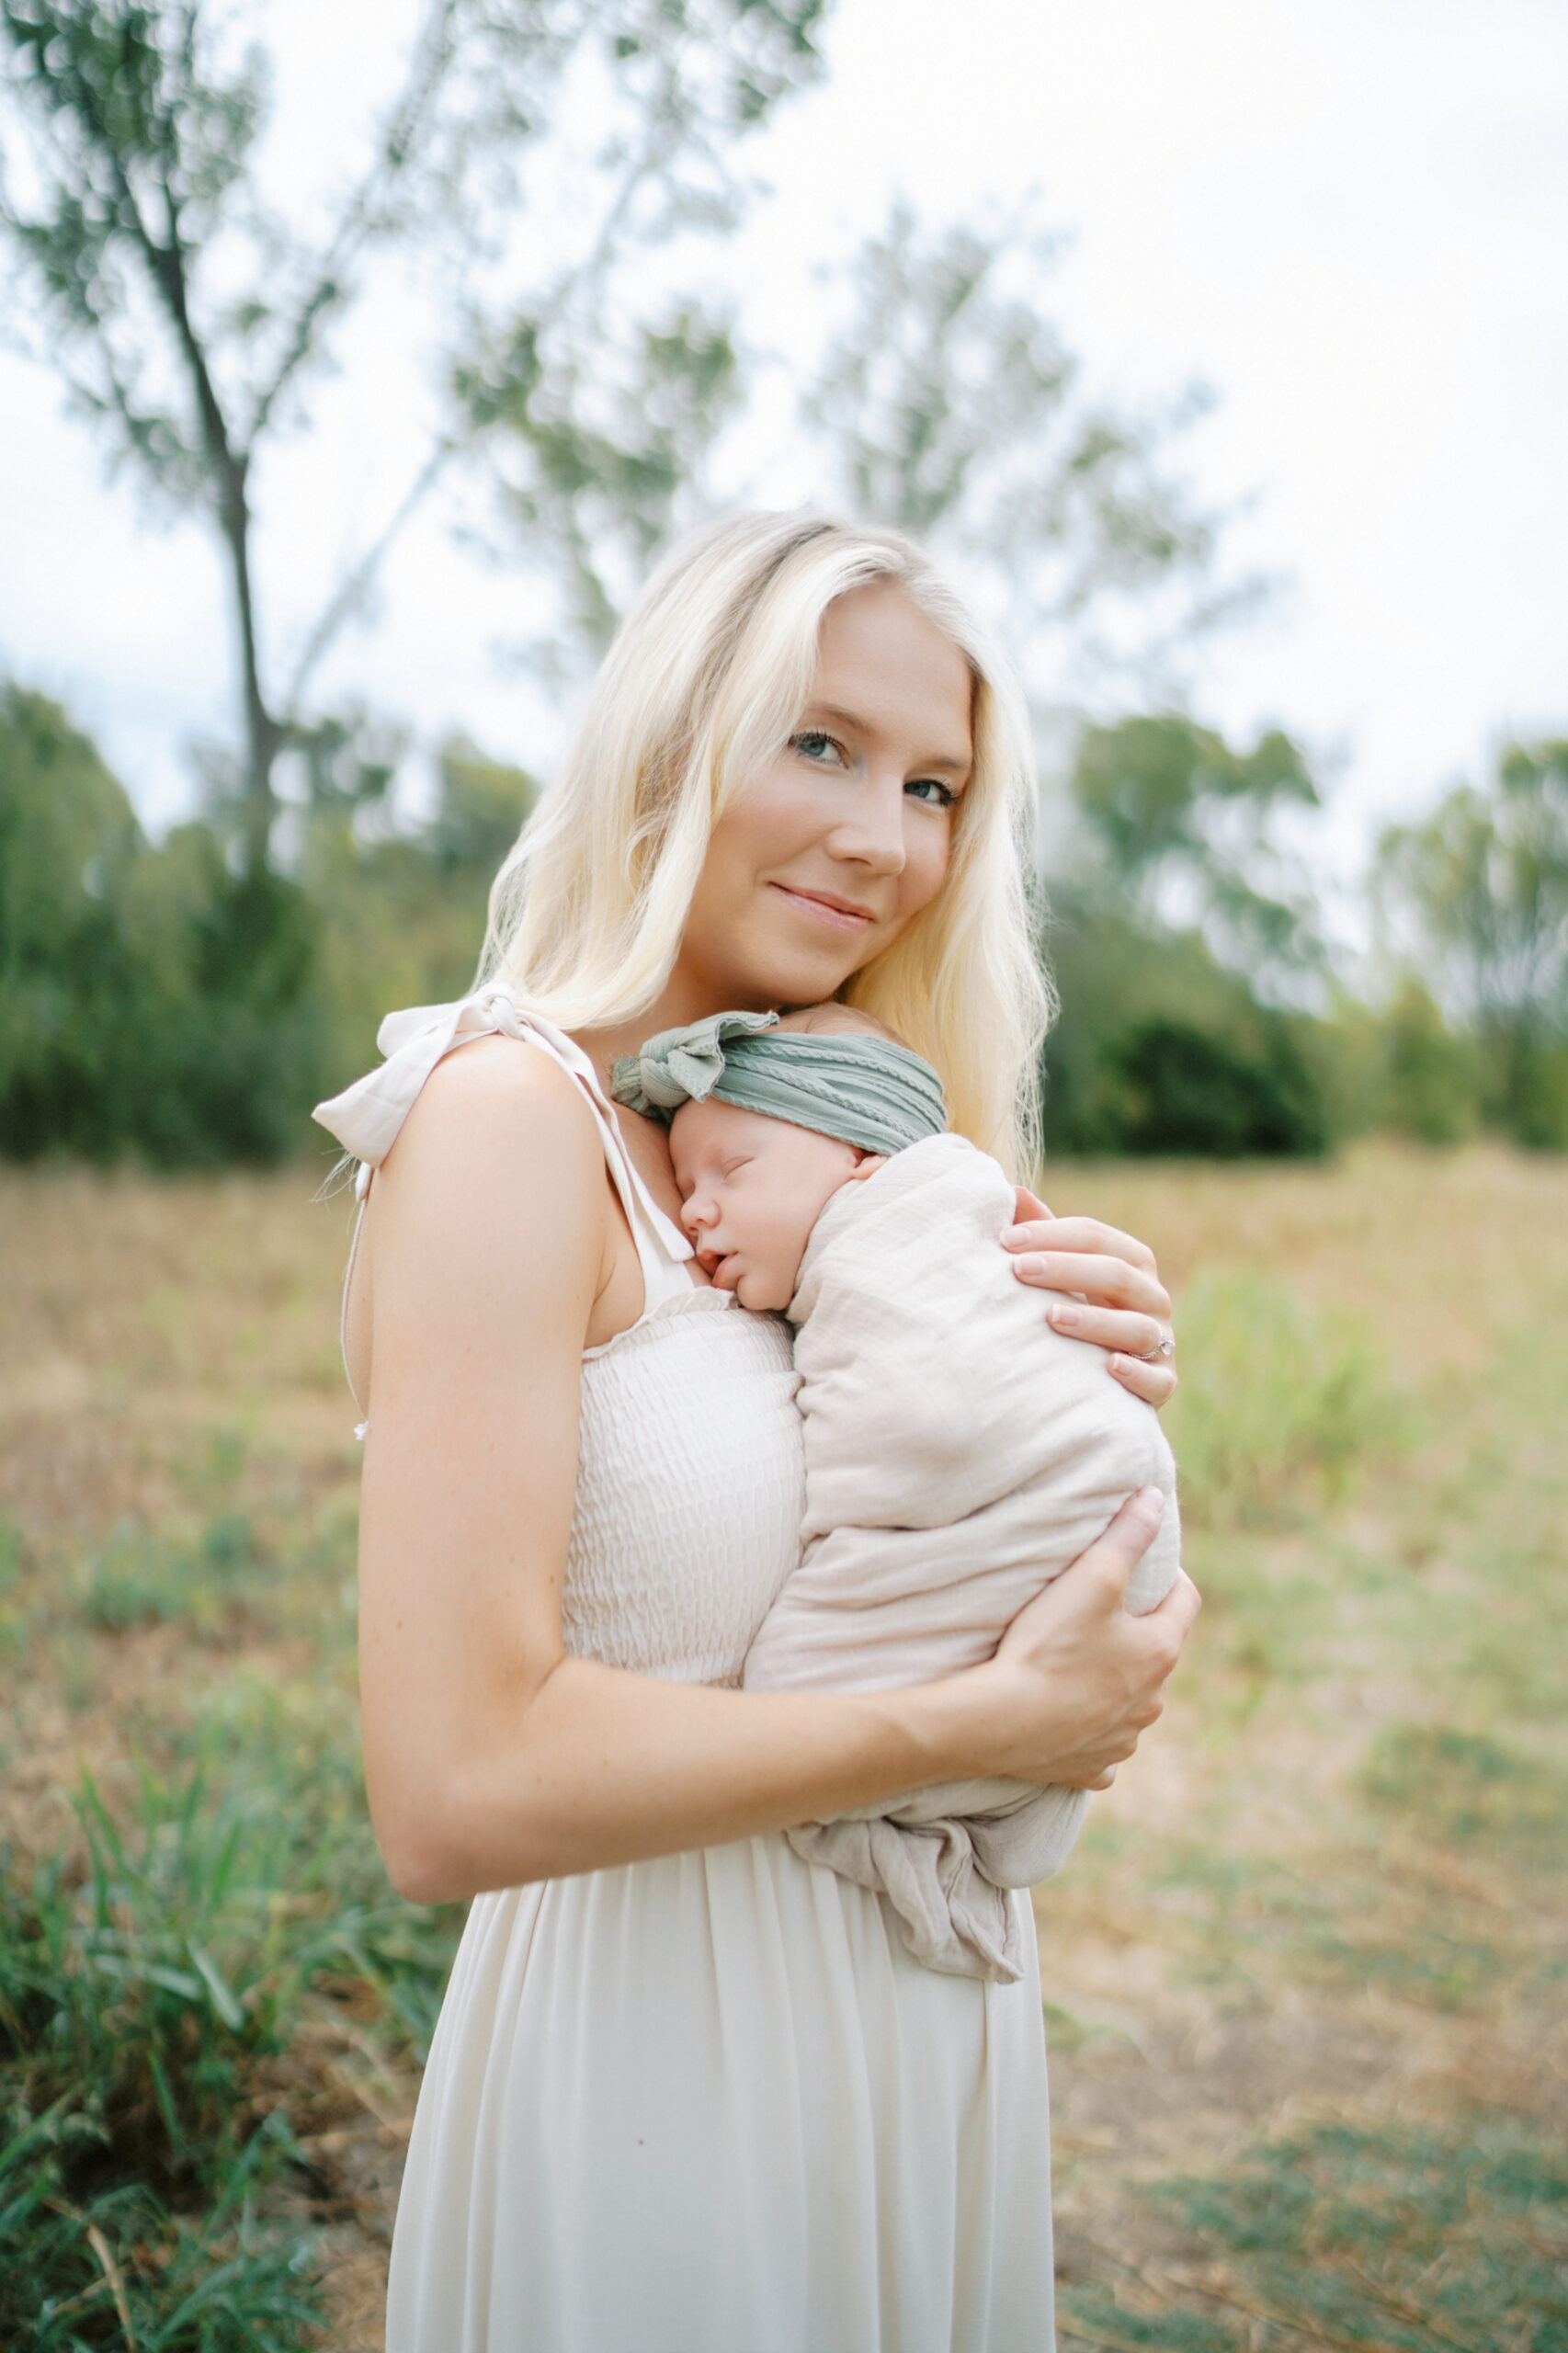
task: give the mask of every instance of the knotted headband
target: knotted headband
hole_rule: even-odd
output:
[[[879,1036],[858,1032],[829,1034],[778,1029],[776,1013],[728,1012],[650,1038],[636,1054],[615,1063],[610,1091],[615,1099],[641,1114],[669,1120],[684,1101],[716,1099],[830,1136],[869,1153],[890,1155],[947,1129],[946,1108],[940,1082],[934,1068],[912,1050]]]

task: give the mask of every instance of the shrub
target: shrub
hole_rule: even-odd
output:
[[[1322,1102],[1312,1075],[1282,1025],[1271,1026],[1264,1052],[1251,1055],[1186,1023],[1156,1018],[1142,1022],[1111,1041],[1104,1055],[1104,1082],[1121,1103],[1119,1146],[1130,1154],[1179,1154],[1226,1159],[1257,1155],[1317,1155],[1326,1148],[1328,1137]]]

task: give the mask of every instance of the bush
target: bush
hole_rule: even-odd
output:
[[[1062,999],[1061,1016],[1045,1043],[1043,1133],[1048,1151],[1101,1155],[1169,1153],[1229,1158],[1253,1154],[1318,1154],[1327,1147],[1331,1132],[1318,1066],[1335,1058],[1332,1025],[1289,1017],[1258,1005],[1243,981],[1221,968],[1199,935],[1144,932],[1116,909],[1067,895],[1045,942]]]
[[[1109,1043],[1103,1057],[1103,1085],[1121,1104],[1119,1148],[1134,1155],[1167,1154],[1225,1159],[1256,1155],[1310,1156],[1323,1154],[1329,1141],[1321,1097],[1306,1065],[1281,1024],[1270,1028],[1266,1051],[1255,1057],[1187,1024],[1155,1018],[1137,1025]]]
[[[309,1109],[372,1063],[377,1025],[391,1006],[452,997],[470,985],[483,937],[489,884],[535,795],[529,778],[455,741],[442,756],[438,808],[420,833],[365,840],[355,828],[363,801],[384,791],[388,769],[366,762],[363,729],[326,722],[301,745],[311,799],[296,830],[294,872],[234,873],[220,824],[185,824],[155,847],[142,838],[123,790],[55,704],[13,687],[0,690],[0,1151],[23,1161],[54,1151],[106,1162],[131,1153],[161,1168],[273,1163],[323,1142]]]

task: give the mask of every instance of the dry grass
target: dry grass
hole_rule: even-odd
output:
[[[1315,1483],[1309,1466],[1250,1513],[1207,1494],[1186,1548],[1207,1608],[1165,1721],[1096,1810],[1079,1855],[1037,1898],[1053,2052],[1060,2245],[1066,2279],[1138,2316],[1199,2311],[1239,2326],[1246,2306],[1208,2302],[1178,2277],[1192,2240],[1144,2187],[1172,2173],[1226,2178],[1255,2145],[1316,2123],[1463,2137],[1486,2119],[1560,2141],[1568,2098],[1568,1910],[1561,1863],[1568,1831],[1568,1757],[1561,1689],[1568,1607],[1562,1578],[1568,1460],[1568,1169],[1489,1149],[1442,1158],[1378,1147],[1325,1169],[1062,1168],[1047,1189],[1059,1212],[1090,1209],[1152,1241],[1175,1287],[1245,1306],[1284,1294],[1301,1303],[1308,1341],[1356,1358],[1361,1448]],[[1303,1384],[1260,1346],[1245,1353],[1244,1398],[1213,1370],[1214,1322],[1174,1420],[1178,1453],[1202,1449],[1205,1415],[1281,1413]],[[1257,2344],[1339,2341],[1264,2332]],[[1538,2343],[1500,2327],[1486,2344]]]
[[[1562,1990],[1568,1915],[1558,1869],[1568,1776],[1559,1688],[1568,1398],[1568,1173],[1490,1148],[1441,1158],[1378,1146],[1326,1168],[1056,1167],[1046,1190],[1057,1211],[1092,1211],[1150,1239],[1198,1334],[1176,1434],[1201,1472],[1187,1551],[1209,1604],[1166,1721],[1096,1813],[1078,1857],[1038,1899],[1053,2049],[1061,2243],[1070,2313],[1110,2298],[1124,2334],[1068,2320],[1067,2343],[1324,2345],[1352,2340],[1247,2318],[1245,2263],[1210,2253],[1198,2288],[1193,2230],[1147,2188],[1173,2172],[1225,2178],[1256,2144],[1312,2124],[1465,2132],[1479,2116],[1560,2132],[1568,2062]],[[64,1840],[79,1760],[122,1788],[130,1753],[217,1711],[272,1705],[282,1725],[352,1720],[351,1560],[358,1459],[336,1359],[336,1297],[350,1211],[300,1174],[197,1183],[43,1174],[0,1176],[0,1828],[37,1850]],[[369,2347],[412,2081],[357,2024],[347,1994],[287,2059],[332,2220],[337,2344]],[[1135,2334],[1193,2298],[1216,2317],[1210,2336]],[[1245,1426],[1247,1462],[1217,1449],[1216,1434]]]

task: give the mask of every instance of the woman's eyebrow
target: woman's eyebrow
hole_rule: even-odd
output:
[[[863,716],[844,707],[812,701],[804,715],[807,720],[818,718],[828,719],[862,735],[875,732]],[[937,769],[959,775],[966,775],[972,765],[972,754],[960,756],[935,753],[922,757],[914,765],[923,769]]]

